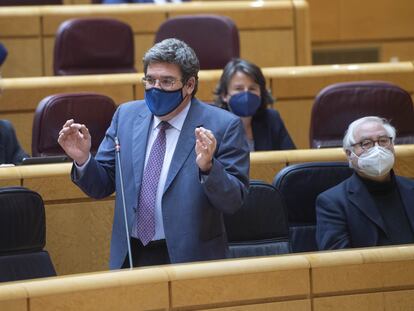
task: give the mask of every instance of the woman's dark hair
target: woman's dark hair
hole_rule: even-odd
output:
[[[238,58],[231,60],[225,67],[222,74],[219,82],[216,88],[214,93],[215,97],[215,104],[220,107],[229,110],[227,103],[223,101],[222,97],[228,95],[228,89],[230,82],[234,75],[238,72],[242,72],[248,76],[260,86],[261,98],[261,104],[259,108],[256,113],[256,115],[262,114],[266,110],[267,106],[272,104],[274,100],[271,94],[266,88],[266,81],[262,72],[260,68],[254,64],[245,60]]]

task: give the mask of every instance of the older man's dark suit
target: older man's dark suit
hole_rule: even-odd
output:
[[[317,225],[316,237],[319,249],[323,250],[330,249],[337,249],[355,247],[362,247],[377,246],[381,234],[387,238],[387,234],[382,216],[377,208],[373,199],[363,183],[355,173],[350,177],[338,185],[324,192],[318,196],[316,203]],[[395,176],[401,199],[410,223],[412,229],[414,229],[414,182],[403,177]]]

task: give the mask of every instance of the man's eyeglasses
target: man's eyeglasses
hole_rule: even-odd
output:
[[[362,148],[364,150],[368,150],[372,148],[377,142],[379,146],[384,147],[388,147],[390,146],[392,141],[392,137],[385,136],[381,136],[376,140],[369,139],[365,139],[360,142],[353,144],[352,147],[358,146]]]
[[[155,87],[156,86],[158,80],[158,83],[161,88],[161,89],[168,90],[172,89],[177,81],[182,81],[175,78],[172,78],[168,77],[159,79],[155,79],[151,77],[143,77],[142,80],[142,82],[145,88],[147,89]]]

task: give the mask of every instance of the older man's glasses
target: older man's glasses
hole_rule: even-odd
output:
[[[365,139],[360,142],[356,143],[352,145],[353,147],[358,146],[364,150],[368,150],[375,146],[376,142],[379,146],[384,147],[388,147],[391,145],[392,141],[392,137],[385,136],[381,136],[376,140],[369,139]]]
[[[181,81],[179,79],[173,78],[168,77],[159,79],[155,79],[151,77],[143,77],[142,80],[142,82],[145,88],[147,89],[155,87],[158,80],[158,83],[161,89],[167,90],[171,90],[174,86],[177,81]]]

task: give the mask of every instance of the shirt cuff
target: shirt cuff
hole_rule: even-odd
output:
[[[83,174],[85,170],[87,165],[89,162],[91,158],[91,154],[89,152],[89,156],[87,160],[83,165],[79,166],[76,162],[77,161],[74,161],[74,165],[75,165],[78,176],[81,177]]]

